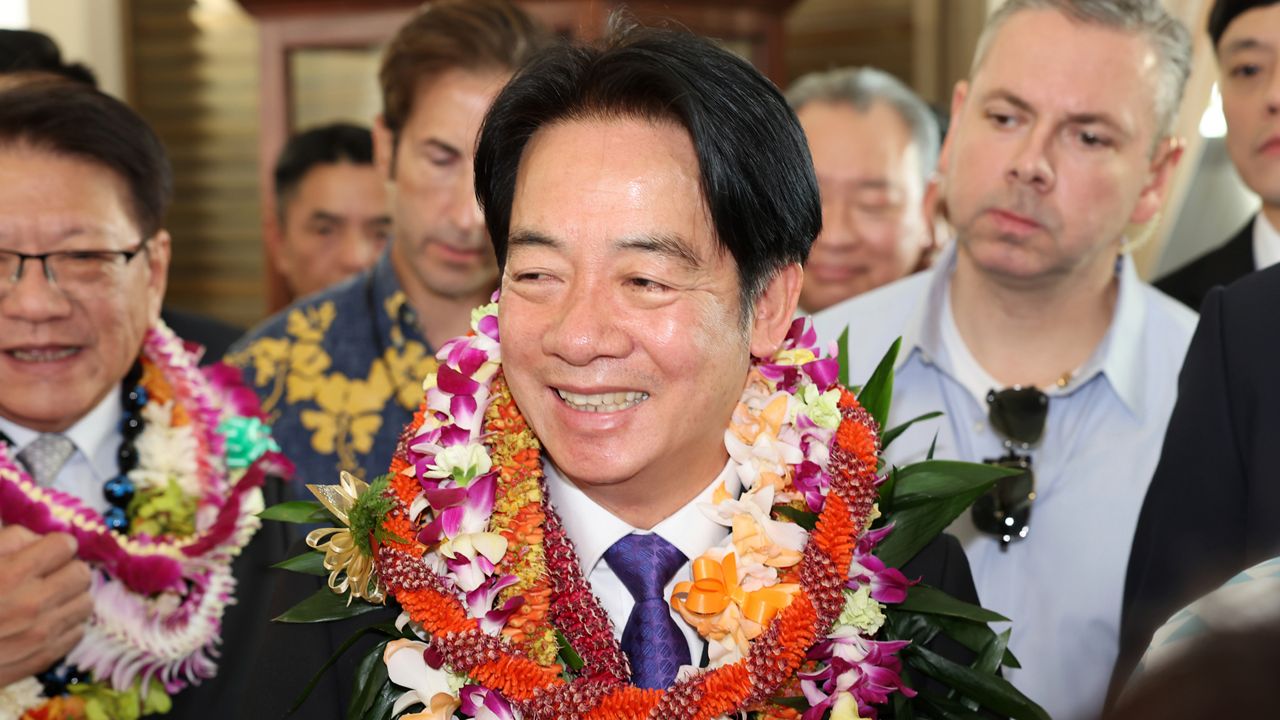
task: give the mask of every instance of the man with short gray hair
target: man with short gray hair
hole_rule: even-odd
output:
[[[940,141],[937,120],[927,105],[900,81],[880,70],[865,67],[836,69],[801,77],[786,94],[806,134],[820,189],[823,207],[823,228],[807,261],[800,305],[804,311],[816,312],[927,267],[934,240],[924,212],[924,191],[937,159]]]
[[[1015,622],[1009,646],[1022,665],[1006,677],[1058,720],[1093,718],[1101,708],[1117,651],[1122,592],[1130,542],[1173,406],[1177,372],[1193,331],[1194,314],[1141,281],[1126,250],[1126,227],[1151,223],[1163,202],[1182,147],[1169,133],[1185,82],[1191,46],[1188,32],[1152,0],[1008,0],[987,23],[970,76],[953,93],[951,127],[940,158],[945,203],[957,236],[931,269],[834,307],[816,317],[821,339],[833,339],[848,325],[862,347],[886,346],[902,337],[890,424],[942,409],[945,415],[905,434],[885,453],[889,467],[925,457],[990,462],[1014,471],[949,529],[965,546],[983,604]],[[875,352],[853,357],[852,377],[869,375]]]

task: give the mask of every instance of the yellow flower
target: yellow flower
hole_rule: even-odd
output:
[[[317,306],[298,308],[291,311],[286,320],[286,333],[303,342],[320,343],[324,337],[336,316],[336,310],[333,301],[327,301]]]
[[[813,361],[817,358],[811,350],[804,348],[797,348],[779,351],[773,358],[774,364],[783,365],[793,365],[800,366]]]
[[[327,352],[318,344],[306,342],[293,344],[289,353],[289,373],[286,383],[286,401],[291,404],[314,399],[322,381],[322,374],[331,367],[331,359]]]
[[[847,692],[842,692],[834,704],[831,711],[830,720],[863,720],[859,714],[857,703],[853,696]]]
[[[319,381],[314,399],[319,410],[302,410],[300,417],[303,426],[313,431],[312,444],[315,450],[323,454],[335,453],[339,445],[348,445],[357,452],[364,454],[371,453],[375,436],[382,423],[382,410],[391,395],[392,389],[383,366],[375,363],[368,380],[353,380],[337,374],[330,374]]]
[[[398,389],[396,400],[403,408],[411,410],[415,409],[422,398],[421,382],[423,378],[435,372],[438,366],[438,361],[434,356],[428,355],[425,346],[416,342],[409,342],[400,347],[387,347],[382,358],[388,367],[393,383]]]
[[[243,350],[228,356],[228,363],[241,368],[252,365],[254,372],[254,383],[260,387],[270,383],[282,365],[289,352],[290,341],[282,338],[262,337]]]

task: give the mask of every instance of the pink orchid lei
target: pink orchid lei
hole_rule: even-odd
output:
[[[424,406],[403,440],[393,470],[415,481],[383,527],[388,530],[417,529],[415,547],[426,550],[418,561],[401,545],[386,543],[376,552],[381,580],[406,609],[399,619],[425,641],[397,640],[388,645],[383,657],[392,683],[405,688],[392,715],[421,703],[426,709],[412,718],[488,718],[597,717],[591,710],[608,683],[624,682],[630,674],[607,620],[581,574],[572,549],[547,501],[544,483],[537,499],[547,516],[538,578],[523,577],[518,569],[535,545],[510,541],[510,528],[498,522],[502,476],[494,451],[498,443],[486,429],[486,415],[500,381],[501,356],[496,301],[472,312],[472,334],[449,342],[438,352],[439,369],[424,381]],[[866,436],[836,438],[843,417],[855,412],[869,429],[875,423],[836,382],[838,367],[833,348],[824,356],[807,321],[797,319],[774,357],[756,361],[724,440],[743,492],[735,497],[722,485],[702,511],[731,529],[728,542],[693,562],[694,581],[678,586],[670,604],[709,641],[711,668],[750,659],[756,639],[775,644],[769,622],[798,591],[809,533],[791,519],[802,512],[820,514],[833,487],[832,450],[836,442],[860,447],[859,460],[874,471],[880,442],[873,428]],[[875,707],[895,692],[913,693],[903,685],[897,652],[905,643],[873,640],[883,621],[883,604],[903,601],[909,583],[899,570],[888,568],[871,553],[889,528],[869,532],[873,509],[862,527],[844,541],[853,548],[842,600],[827,630],[809,650],[804,669],[790,680],[780,679],[773,687],[803,694],[810,706],[804,720],[820,719],[829,709],[855,706],[862,717],[876,717]],[[536,586],[535,580],[548,580],[553,597],[549,617],[587,664],[569,690],[538,698],[507,698],[474,675],[486,663],[495,664],[517,621],[523,637],[526,597],[511,591]],[[411,606],[418,588],[455,598],[484,633],[478,638],[461,632],[434,634],[419,624],[420,615],[441,613],[432,603]],[[696,708],[698,669],[688,668],[669,693],[671,702]],[[547,667],[560,667],[534,644],[522,651]],[[789,710],[759,710],[760,717],[795,717]],[[459,626],[454,617],[435,621],[436,627]],[[764,708],[772,694],[753,699],[754,708]]]
[[[137,528],[125,534],[109,529],[101,514],[73,495],[37,485],[4,446],[0,444],[0,523],[24,526],[38,535],[61,531],[77,538],[79,558],[91,566],[94,611],[82,640],[67,656],[66,663],[91,676],[90,685],[118,694],[140,689],[140,698],[155,693],[150,683],[157,683],[170,695],[213,676],[224,608],[233,600],[235,584],[230,565],[259,527],[263,501],[261,487],[268,473],[287,478],[293,469],[271,440],[255,401],[247,400],[236,372],[219,365],[204,371],[197,367],[198,358],[164,324],[157,321],[144,338],[142,358],[149,397],[141,412],[147,421],[136,443],[139,462],[128,474],[140,493],[150,488],[177,502],[170,514],[186,517],[189,532],[153,534]],[[132,503],[128,511],[132,522],[139,510]]]

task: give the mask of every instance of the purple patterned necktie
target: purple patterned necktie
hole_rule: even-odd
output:
[[[664,689],[673,682],[680,666],[690,664],[690,653],[687,641],[671,614],[663,592],[666,585],[688,559],[677,547],[655,534],[631,534],[614,543],[603,555],[610,568],[633,596],[635,603],[622,634],[621,647],[630,660],[633,685],[648,689]]]

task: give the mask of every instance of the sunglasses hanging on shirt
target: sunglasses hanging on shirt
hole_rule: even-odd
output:
[[[1001,477],[989,491],[975,501],[971,509],[971,518],[979,530],[998,537],[1002,551],[1012,542],[1027,537],[1031,507],[1035,497],[1035,479],[1030,451],[1042,439],[1048,410],[1048,396],[1037,388],[1015,386],[1007,389],[990,391],[987,396],[989,425],[1003,439],[1005,452],[1001,457],[984,459],[984,463],[1017,471],[1014,475]]]

